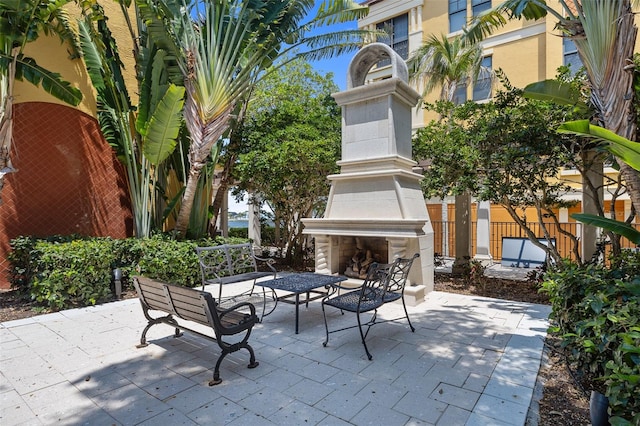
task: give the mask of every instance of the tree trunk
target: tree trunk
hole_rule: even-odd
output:
[[[455,197],[455,260],[452,269],[453,276],[461,276],[465,274],[468,269],[471,257],[471,217],[470,213],[471,201],[471,194],[466,190],[464,193]]]
[[[223,167],[218,176],[219,184],[215,190],[213,197],[212,206],[213,215],[210,224],[211,222],[212,231],[215,231],[215,226],[223,204],[223,199],[228,195],[228,191],[230,184],[230,179],[237,156],[234,152],[230,152],[225,162]],[[236,147],[231,145],[226,149],[232,150]]]
[[[187,231],[193,205],[200,175],[205,164],[200,162],[199,163],[191,164],[181,205],[175,229],[176,234],[176,238],[181,239],[185,237]]]
[[[206,122],[202,121],[199,107],[194,99],[192,83],[185,79],[185,84],[187,95],[184,110],[186,125],[190,133],[191,141],[189,152],[190,168],[180,209],[175,228],[175,235],[178,240],[185,237],[188,227],[195,197],[199,177],[213,146],[228,129],[228,124],[233,105],[215,117]],[[213,162],[217,163],[216,157]]]
[[[4,185],[4,176],[9,173],[16,171],[12,166],[10,156],[13,137],[13,89],[15,78],[16,61],[9,62],[6,74],[6,87],[0,88],[0,114],[0,194]],[[17,55],[18,50],[14,48],[14,60]],[[2,200],[0,196],[0,205],[2,204]]]
[[[606,75],[602,82],[591,80],[592,88],[592,97],[599,113],[599,118],[603,127],[632,141],[636,141],[636,121],[634,105],[633,80],[633,56],[637,33],[630,0],[622,0],[621,15],[617,22],[617,32],[613,55],[607,66]],[[640,211],[640,173],[629,166],[619,158],[620,171],[628,190],[630,198],[636,211]]]

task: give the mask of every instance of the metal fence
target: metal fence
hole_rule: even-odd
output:
[[[501,260],[502,256],[502,247],[503,237],[513,237],[526,238],[527,236],[520,226],[513,222],[490,222],[490,253],[494,260]],[[434,230],[434,251],[446,257],[454,257],[455,253],[455,221],[432,221],[432,225]],[[560,233],[554,226],[548,227],[551,237],[555,239],[556,246],[563,257],[570,257],[572,245],[570,238]],[[578,223],[560,223],[561,229],[573,235],[581,235],[582,224]],[[472,229],[471,233],[472,241],[472,254],[477,253],[477,222],[472,222]],[[539,238],[545,238],[540,225],[536,223],[527,224]]]

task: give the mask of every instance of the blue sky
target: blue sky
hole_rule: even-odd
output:
[[[355,54],[357,52],[352,52],[332,59],[314,62],[311,63],[318,72],[325,74],[332,72],[334,81],[337,84],[341,91],[346,90],[346,81],[347,69],[351,59]],[[336,24],[326,28],[324,32],[345,30],[348,29],[357,29],[357,21],[340,24]],[[311,12],[309,16],[314,16],[316,13],[320,2],[316,2],[316,5]]]

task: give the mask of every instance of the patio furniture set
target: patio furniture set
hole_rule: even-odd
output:
[[[366,338],[371,327],[376,324],[406,319],[412,332],[415,330],[410,321],[404,299],[404,288],[413,262],[420,254],[407,258],[396,258],[392,263],[386,264],[375,263],[370,266],[365,281],[356,285],[343,285],[347,277],[340,275],[327,275],[315,273],[286,273],[278,274],[270,261],[256,256],[250,243],[197,248],[203,284],[202,291],[138,276],[133,279],[148,324],[143,331],[139,347],[147,346],[146,335],[151,326],[162,323],[175,328],[174,337],[179,337],[183,330],[217,342],[222,352],[217,360],[210,386],[220,383],[220,364],[226,355],[244,348],[250,353],[249,369],[258,366],[253,350],[248,342],[253,326],[274,311],[278,303],[286,303],[295,305],[295,334],[299,332],[299,310],[302,303],[308,308],[309,302],[321,299],[326,335],[323,346],[327,346],[330,334],[357,327],[368,359],[373,359],[366,343]],[[327,319],[327,307],[354,313],[357,319],[357,324],[330,331]],[[399,318],[379,320],[376,312],[382,305],[402,299],[405,315]],[[225,295],[222,289],[229,284],[252,281],[250,288],[237,294]],[[218,285],[218,299],[204,289],[206,285]],[[211,333],[202,332],[191,326],[188,322],[197,323],[211,329]],[[259,271],[257,261],[264,261],[271,272]],[[242,340],[229,343],[227,337],[244,333]],[[158,311],[167,315],[161,316],[151,316],[150,311]],[[256,313],[256,305],[261,307],[261,316]],[[257,279],[271,277],[261,282]],[[368,316],[364,322],[361,316]]]

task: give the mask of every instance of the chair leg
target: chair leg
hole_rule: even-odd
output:
[[[404,297],[402,297],[403,308],[404,308],[406,318],[412,332],[415,332],[415,329],[411,322],[409,318],[408,312],[406,306]]]
[[[323,347],[326,347],[328,343],[329,337],[328,325],[326,315],[325,306],[326,305],[322,304],[322,308],[324,320],[325,328],[326,335],[325,340],[323,343]]]
[[[358,325],[361,337],[361,339],[365,349],[365,351],[369,360],[372,360],[372,356],[370,353],[366,344],[366,339],[365,341],[366,335],[368,332],[368,328],[366,334],[364,333],[363,333],[361,320],[360,317],[360,313],[357,313],[357,317]]]

